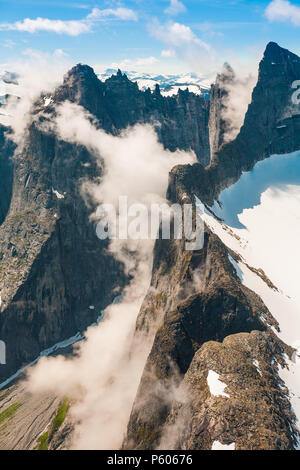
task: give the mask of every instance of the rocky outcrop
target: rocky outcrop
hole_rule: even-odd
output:
[[[276,367],[268,368],[275,357],[283,364],[282,352],[292,355],[292,350],[279,341],[272,331],[278,329],[277,323],[259,297],[242,284],[228,258],[228,251],[218,237],[206,230],[204,248],[198,252],[184,252],[178,243],[160,247],[162,242],[157,242],[155,260],[160,259],[159,276],[155,270],[151,289],[140,312],[137,324],[137,334],[154,335],[153,347],[147,361],[131,415],[124,447],[131,449],[173,448],[178,449],[210,449],[214,440],[237,442],[235,422],[239,408],[243,410],[241,414],[247,416],[251,411],[252,421],[241,422],[238,431],[241,448],[276,448],[276,442],[281,440],[283,448],[292,448],[296,431],[294,427],[294,417],[286,392],[282,392],[281,382]],[[209,392],[206,377],[209,369],[225,377],[230,376],[235,403],[223,399],[214,399]],[[267,445],[262,433],[261,440],[255,441],[253,434],[260,435],[259,424],[255,418],[259,406],[261,419],[272,432]],[[242,394],[248,380],[252,396],[248,397],[247,407],[238,398],[238,393]],[[254,360],[265,365],[269,381],[266,386],[266,377],[255,372]],[[278,429],[273,428],[272,420],[274,410],[265,405],[271,401],[275,403],[278,416]],[[203,353],[207,362],[200,370],[195,365]],[[254,346],[253,338],[259,338],[259,346]],[[242,343],[241,350],[237,353],[239,337]],[[239,383],[240,393],[236,389],[234,379]],[[237,337],[234,350],[229,348]],[[252,443],[246,439],[247,435],[252,436]],[[248,366],[243,365],[248,354]],[[184,424],[184,433],[180,425],[181,419]],[[165,436],[172,434],[172,442]],[[230,416],[226,425],[226,412]],[[198,427],[202,430],[203,436],[199,434]],[[249,371],[248,379],[244,375]],[[230,434],[236,436],[230,440]],[[224,350],[220,347],[223,341]],[[238,368],[238,358],[241,362]]]
[[[229,251],[219,238],[206,227],[204,248],[197,252],[186,252],[183,243],[168,241],[156,241],[154,265],[151,287],[140,312],[137,323],[137,334],[153,335],[153,346],[147,361],[130,418],[123,448],[130,449],[168,448],[179,449],[211,449],[215,440],[224,445],[234,444],[236,449],[294,449],[300,433],[295,426],[296,419],[285,388],[278,374],[278,363],[285,367],[284,353],[291,358],[293,350],[281,342],[274,333],[278,325],[260,298],[242,284],[229,260]],[[298,110],[291,106],[292,84],[300,75],[300,58],[270,42],[260,65],[258,82],[242,128],[236,140],[224,146],[216,153],[209,167],[205,169],[198,164],[173,168],[170,177],[168,196],[172,202],[192,202],[196,194],[206,205],[211,205],[222,189],[237,181],[243,170],[249,170],[259,161],[275,153],[287,153],[300,149]],[[209,371],[213,371],[226,386],[226,395],[215,397],[207,382]]]
[[[70,414],[71,401],[66,398],[62,400],[50,393],[36,394],[31,394],[23,383],[15,384],[4,390],[0,391],[0,450],[58,450],[67,448],[69,443],[69,438],[73,431],[73,426]]]
[[[216,441],[224,445],[234,445],[235,450],[292,450],[297,442],[293,436],[297,433],[292,412],[285,385],[279,378],[277,359],[281,364],[284,348],[270,333],[255,331],[250,332],[227,336],[223,342],[208,341],[197,351],[183,380],[182,387],[185,393],[184,402],[175,403],[169,415],[160,446],[164,448],[170,447],[183,449],[210,450]],[[215,395],[208,378],[213,372],[215,380],[222,382],[225,389],[223,395]]]

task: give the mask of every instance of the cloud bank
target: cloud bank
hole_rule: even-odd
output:
[[[252,94],[254,88],[257,82],[257,73],[250,73],[245,76],[241,75],[237,75],[234,73],[230,80],[224,81],[222,85],[227,92],[223,99],[222,117],[226,124],[224,136],[224,141],[227,142],[234,140],[238,134],[242,125],[243,125],[245,117],[248,107],[251,102]],[[222,72],[226,74],[226,68]]]
[[[184,4],[178,0],[170,0],[170,5],[165,9],[165,13],[168,15],[175,16],[181,13],[182,13],[186,12],[186,8]]]
[[[4,125],[11,126],[13,133],[10,137],[14,140],[17,145],[21,146],[24,140],[26,128],[31,118],[30,111],[33,103],[40,97],[41,93],[52,92],[58,85],[62,83],[62,77],[72,65],[67,55],[59,48],[52,53],[46,54],[36,50],[30,49],[26,49],[23,53],[24,59],[5,64],[6,69],[12,71],[17,75],[18,84],[9,86],[6,90],[9,94],[17,96],[21,98],[17,103],[13,100],[9,101],[6,107],[7,116],[5,121],[1,120]]]
[[[119,7],[115,9],[107,9],[101,10],[97,8],[94,8],[91,13],[81,20],[55,20],[39,17],[35,19],[26,18],[22,21],[18,21],[14,23],[0,23],[0,30],[11,30],[27,32],[32,34],[41,31],[52,32],[58,34],[66,34],[72,36],[76,36],[91,31],[96,22],[100,20],[115,18],[121,20],[130,20],[137,21],[138,18],[136,13],[131,9]]]
[[[267,7],[265,11],[265,15],[269,21],[273,22],[277,21],[282,22],[289,22],[295,26],[300,26],[300,7],[292,4],[291,2],[284,0],[273,0]]]

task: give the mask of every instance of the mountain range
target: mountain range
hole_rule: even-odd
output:
[[[187,251],[183,240],[157,240],[154,247],[151,283],[138,313],[133,340],[143,337],[149,346],[121,445],[123,449],[162,449],[209,450],[216,447],[243,450],[289,450],[299,448],[299,388],[291,389],[288,372],[297,374],[299,350],[282,337],[281,317],[275,314],[266,298],[285,295],[261,266],[251,265],[239,234],[226,221],[222,211],[226,209],[223,194],[264,161],[272,161],[273,155],[288,155],[300,150],[300,111],[292,100],[293,84],[300,76],[300,57],[272,42],[267,46],[259,67],[258,79],[242,126],[236,138],[228,142],[223,139],[227,123],[222,111],[227,90],[220,75],[208,92],[200,78],[192,75],[160,77],[109,70],[99,76],[87,65],[78,64],[65,75],[63,82],[54,92],[44,94],[33,104],[22,148],[12,138],[13,129],[0,124],[0,337],[7,346],[7,365],[0,365],[0,448],[27,449],[38,448],[47,428],[46,445],[49,449],[71,448],[76,425],[72,417],[72,400],[68,405],[52,392],[37,398],[27,391],[20,374],[17,381],[6,381],[23,367],[35,361],[43,351],[62,352],[62,342],[70,338],[76,341],[90,324],[99,322],[99,316],[130,284],[130,274],[108,248],[108,241],[99,241],[90,215],[96,210],[95,201],[83,196],[81,188],[85,181],[96,184],[105,176],[105,163],[100,167],[92,149],[88,146],[65,139],[52,127],[58,107],[66,103],[79,105],[89,117],[98,131],[117,138],[135,124],[152,126],[159,142],[168,151],[193,152],[195,163],[175,166],[169,174],[167,198],[170,203],[184,204],[188,202],[201,210],[205,222],[204,245],[201,250]],[[55,417],[63,405],[68,411],[59,428],[52,427]],[[3,428],[1,417],[12,404],[16,407]],[[15,87],[17,77],[5,75],[3,81]],[[255,280],[251,286],[245,282],[246,274]],[[67,342],[66,354],[71,355],[71,341]],[[3,93],[0,114],[6,98]]]

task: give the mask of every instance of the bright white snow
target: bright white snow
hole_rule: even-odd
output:
[[[235,443],[232,443],[228,445],[220,443],[219,441],[214,441],[211,450],[235,450]]]
[[[259,361],[255,359],[254,361],[253,359],[253,363],[257,370],[261,377],[262,375],[262,373],[259,365]]]
[[[131,71],[124,71],[130,80],[137,82],[139,89],[144,91],[148,88],[154,90],[157,83],[160,87],[161,93],[164,96],[172,96],[177,94],[179,90],[188,90],[198,95],[208,96],[210,87],[210,81],[208,81],[194,73],[190,73],[174,75],[169,75],[167,74],[161,75]],[[105,80],[113,74],[117,73],[117,69],[107,69],[98,75],[101,80]]]
[[[230,262],[233,266],[236,272],[236,273],[240,280],[243,280],[243,273],[238,264],[232,257],[229,253],[228,256]]]
[[[52,187],[52,191],[54,195],[55,194],[58,199],[63,199],[64,197],[64,195],[60,193]]]
[[[209,370],[207,380],[211,395],[216,396],[222,396],[230,398],[230,396],[226,393],[224,391],[227,386],[227,385],[219,380],[219,374],[218,374],[212,370]]]
[[[298,420],[298,426],[300,430],[300,291],[299,287],[300,267],[300,151],[286,155],[275,155],[257,164],[251,172],[244,173],[236,184],[222,192],[219,198],[222,207],[215,203],[212,209],[225,223],[220,222],[207,210],[203,211],[203,205],[198,199],[197,204],[204,220],[214,233],[218,235],[228,248],[240,255],[241,261],[237,262],[229,255],[230,260],[243,284],[258,294],[279,324],[281,332],[275,332],[283,341],[298,350],[291,362],[287,357],[288,368],[281,368],[278,364],[280,376],[284,381],[289,391],[292,406]],[[248,266],[263,270],[267,276],[278,289],[277,291],[269,287],[261,277],[247,267]],[[259,364],[254,363],[260,373]]]
[[[44,99],[44,105],[45,107],[49,106],[49,103],[50,105],[53,101],[52,97],[47,98],[46,96]]]

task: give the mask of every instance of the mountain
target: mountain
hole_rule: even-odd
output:
[[[142,331],[154,335],[153,347],[147,361],[130,419],[124,445],[126,449],[152,449],[159,445],[166,429],[175,428],[170,446],[176,449],[210,449],[215,441],[225,445],[235,444],[236,449],[291,449],[298,445],[299,431],[295,425],[296,417],[289,401],[289,392],[282,385],[277,364],[288,367],[283,357],[293,358],[293,350],[276,336],[279,326],[266,306],[257,294],[243,285],[230,260],[230,256],[239,257],[219,238],[220,230],[215,232],[207,225],[204,248],[199,252],[187,253],[182,242],[158,240],[155,249],[153,276],[149,292],[145,299],[137,321],[137,332]],[[195,195],[208,207],[212,205],[222,190],[237,181],[243,172],[251,170],[257,162],[275,153],[289,153],[300,149],[298,111],[292,104],[293,83],[300,75],[300,58],[274,43],[269,43],[259,67],[259,76],[244,123],[238,136],[234,141],[222,146],[206,169],[198,165],[176,167],[171,174],[168,196],[172,202],[180,202],[188,196],[191,203]],[[211,369],[226,383],[230,398],[225,400],[212,396],[206,379]],[[188,398],[182,403],[171,396],[174,385],[185,387]],[[196,275],[198,279],[193,292],[188,298],[184,298],[185,288]],[[263,272],[256,272],[266,283],[271,284]],[[153,289],[159,293],[159,301],[153,298]],[[261,368],[261,375],[255,367],[259,363]],[[160,390],[165,390],[163,400]],[[168,277],[168,286],[163,280]],[[160,320],[157,327],[157,314]],[[143,407],[138,406],[142,399]]]
[[[282,335],[284,321],[277,315],[269,298],[284,306],[288,298],[261,267],[254,265],[244,246],[252,244],[224,220],[227,207],[224,192],[242,180],[243,174],[255,171],[259,162],[271,162],[275,153],[285,155],[300,150],[298,107],[292,102],[293,82],[300,78],[300,58],[274,43],[269,43],[259,67],[259,77],[241,130],[233,141],[226,143],[222,139],[225,124],[222,119],[223,77],[219,76],[210,93],[211,99],[181,90],[173,97],[163,96],[156,83],[153,90],[143,90],[119,71],[102,82],[89,66],[79,64],[68,72],[63,83],[52,95],[43,96],[35,103],[23,150],[19,152],[5,133],[8,128],[0,127],[0,189],[1,193],[0,273],[1,299],[0,338],[6,341],[8,362],[0,371],[3,380],[51,346],[84,330],[129,282],[122,265],[106,250],[107,244],[97,239],[88,217],[94,208],[92,201],[83,201],[79,184],[86,180],[97,182],[102,175],[93,155],[85,146],[68,143],[60,138],[50,129],[45,130],[37,124],[54,121],[56,106],[67,101],[79,104],[93,116],[97,127],[113,135],[136,123],[153,123],[159,139],[166,149],[194,150],[199,163],[175,166],[170,173],[167,197],[171,203],[190,203],[201,212],[205,224],[204,245],[201,250],[187,251],[183,240],[156,240],[151,283],[137,318],[135,338],[143,337],[151,346],[132,408],[123,445],[123,449],[154,449],[207,450],[218,448],[287,450],[299,447],[298,412],[287,377],[294,372],[299,352]],[[52,393],[34,401],[20,382],[0,391],[0,412],[13,404],[19,404],[0,439],[0,448],[36,448],[48,422],[52,423],[62,404]],[[66,421],[58,431],[50,427],[49,448],[70,448],[75,423],[68,414]]]
[[[6,110],[8,102],[15,103],[19,100],[21,92],[21,88],[18,83],[18,78],[16,74],[10,72],[4,71],[0,71],[0,124],[9,125],[11,122],[11,118],[10,114],[7,109]]]
[[[183,91],[187,89],[194,94],[201,95],[207,99],[209,99],[210,82],[196,74],[192,73],[173,75],[159,75],[148,73],[141,73],[133,71],[126,71],[125,73],[130,80],[137,83],[140,90],[145,91],[149,88],[153,91],[158,84],[163,96],[173,96],[177,94],[180,88]],[[117,69],[106,69],[104,72],[97,74],[101,80],[105,80],[111,76],[117,73]]]
[[[106,251],[106,244],[99,242],[92,224],[88,223],[90,211],[81,196],[79,183],[85,180],[96,181],[100,176],[95,157],[83,147],[75,146],[59,140],[55,134],[41,131],[33,118],[28,130],[23,150],[13,157],[14,147],[6,139],[2,143],[0,160],[2,171],[0,175],[3,198],[1,202],[1,241],[0,245],[1,261],[1,303],[0,336],[8,345],[7,364],[0,369],[0,376],[5,379],[25,364],[36,358],[40,352],[67,338],[76,334],[97,319],[101,310],[111,303],[116,286],[121,287],[125,281],[121,267]],[[159,138],[167,149],[193,149],[200,160],[205,164],[209,160],[208,113],[208,102],[200,96],[182,90],[174,97],[163,98],[158,88],[143,92],[120,71],[102,83],[89,66],[77,65],[66,74],[63,84],[50,96],[43,96],[34,106],[33,117],[46,112],[50,117],[54,110],[54,106],[67,100],[81,105],[97,119],[98,127],[114,135],[134,123],[153,123]],[[102,259],[101,263],[94,269],[94,259]],[[6,128],[1,127],[3,139]],[[95,310],[89,309],[89,305],[97,306]]]

